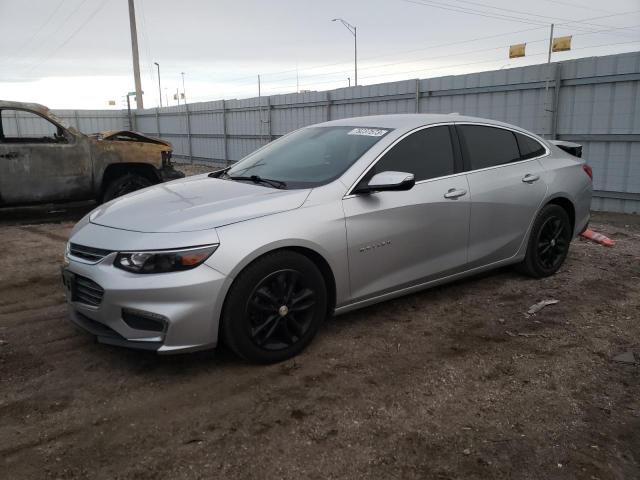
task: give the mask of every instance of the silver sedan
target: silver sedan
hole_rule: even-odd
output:
[[[587,227],[592,189],[591,168],[581,159],[580,145],[545,140],[518,127],[494,121],[457,115],[409,114],[349,118],[301,128],[259,149],[227,169],[154,186],[130,194],[96,208],[74,227],[66,251],[63,277],[72,321],[105,343],[172,353],[215,347],[221,340],[243,358],[256,362],[277,362],[297,354],[311,341],[325,318],[508,264],[538,279],[555,273],[563,263],[572,239]]]

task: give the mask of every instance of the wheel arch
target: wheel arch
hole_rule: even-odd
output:
[[[229,294],[232,289],[238,275],[250,266],[267,255],[282,251],[292,251],[301,254],[313,262],[320,272],[323,277],[327,290],[327,315],[332,314],[335,308],[337,299],[337,289],[335,275],[329,263],[323,255],[315,249],[308,246],[303,246],[296,243],[291,245],[285,245],[273,246],[250,257],[247,261],[243,262],[235,272],[233,272],[232,279],[228,284],[224,291],[224,298],[220,310],[220,320],[218,323],[218,340],[220,337],[222,322],[222,317],[227,301]]]
[[[100,182],[99,195],[101,199],[108,185],[114,180],[123,176],[129,173],[134,173],[142,176],[146,178],[154,184],[160,183],[161,179],[156,169],[153,165],[142,163],[111,163],[104,170]]]
[[[575,206],[573,202],[568,195],[559,194],[547,200],[547,202],[542,206],[540,210],[546,206],[551,204],[559,206],[565,210],[569,217],[571,225],[572,232],[575,232],[576,212]]]

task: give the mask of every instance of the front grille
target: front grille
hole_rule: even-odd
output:
[[[77,275],[75,277],[75,285],[73,291],[73,301],[74,301],[92,306],[99,306],[102,300],[104,293],[104,291],[102,287],[88,278]]]
[[[108,250],[85,246],[71,243],[69,249],[69,254],[74,257],[83,259],[92,262],[96,263],[112,252]]]

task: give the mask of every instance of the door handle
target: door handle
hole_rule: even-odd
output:
[[[530,174],[526,174],[522,179],[523,184],[524,183],[528,183],[530,184],[535,182],[539,180],[540,179],[539,175]]]
[[[5,154],[0,154],[0,158],[5,158],[10,159],[15,158],[19,156],[19,153],[17,152],[9,152]]]
[[[459,197],[466,195],[467,191],[468,190],[462,189],[457,189],[453,188],[446,191],[448,192],[444,194],[444,198],[449,199],[456,199]]]

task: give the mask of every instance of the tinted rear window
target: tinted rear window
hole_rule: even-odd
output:
[[[515,134],[520,151],[521,159],[525,159],[534,158],[542,155],[545,153],[545,149],[539,142],[532,138],[515,132]]]
[[[480,169],[512,162],[520,160],[520,154],[515,135],[512,131],[504,129],[492,127],[476,125],[460,125],[456,127],[460,136],[464,154],[468,160],[472,170]]]
[[[441,126],[422,129],[408,136],[396,145],[377,163],[368,176],[385,171],[397,171],[413,173],[416,181],[439,177],[454,173],[454,157],[450,134],[448,126]]]

